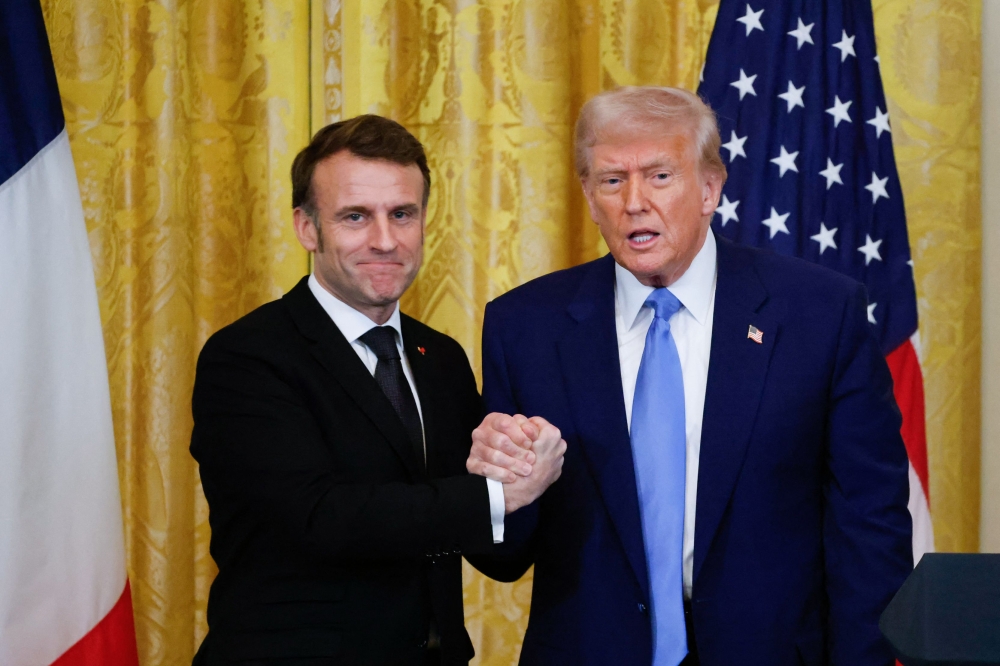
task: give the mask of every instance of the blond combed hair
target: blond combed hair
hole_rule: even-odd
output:
[[[703,171],[715,173],[724,181],[728,175],[720,154],[721,141],[715,114],[696,94],[680,88],[645,86],[624,86],[600,94],[587,101],[581,110],[575,129],[575,164],[580,178],[589,176],[590,160],[590,149],[608,135],[616,135],[646,133],[653,136],[659,133],[675,133],[679,129],[693,132],[700,167]]]

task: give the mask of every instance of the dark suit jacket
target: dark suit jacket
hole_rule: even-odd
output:
[[[464,627],[461,574],[461,553],[488,553],[493,547],[486,480],[465,473],[472,431],[482,419],[482,405],[466,355],[454,340],[403,314],[403,340],[421,402],[427,452],[427,472],[422,472],[400,419],[357,354],[313,296],[305,278],[282,299],[265,305],[210,337],[199,358],[193,399],[194,427],[191,450],[198,463],[210,510],[211,554],[220,568],[207,605],[210,631],[194,663],[205,666],[238,662],[277,664],[420,664],[432,614],[439,632],[445,664],[466,664],[474,650]]]
[[[714,318],[701,444],[696,510],[692,614],[701,662],[704,666],[891,665],[894,659],[878,631],[877,618],[911,569],[911,527],[907,507],[907,462],[889,373],[866,319],[866,295],[862,286],[828,270],[797,260],[736,246],[720,238]],[[521,664],[650,664],[652,648],[648,581],[630,441],[625,412],[614,316],[614,265],[611,256],[538,279],[497,299],[487,307],[483,338],[484,398],[490,411],[541,415],[560,428],[569,445],[562,476],[537,502],[506,517],[504,550],[511,561],[535,565],[531,614],[521,657]],[[747,339],[750,324],[763,331],[763,345]]]

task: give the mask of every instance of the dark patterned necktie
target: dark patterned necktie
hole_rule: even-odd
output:
[[[404,373],[400,355],[396,343],[396,330],[388,326],[377,326],[358,338],[374,352],[378,359],[374,375],[376,381],[400,418],[410,438],[419,466],[423,469],[425,462],[423,432],[420,417],[414,397]]]

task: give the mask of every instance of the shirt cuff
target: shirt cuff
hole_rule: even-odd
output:
[[[495,544],[502,543],[504,538],[504,527],[505,505],[503,490],[503,484],[493,479],[486,479],[489,496],[490,508],[490,512],[493,534],[493,540]]]

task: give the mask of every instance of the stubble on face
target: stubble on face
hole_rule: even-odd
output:
[[[590,172],[582,182],[591,213],[616,261],[648,286],[661,287],[671,285],[686,271],[704,243],[721,190],[721,180],[712,173],[704,173],[699,164],[695,149],[693,131],[668,134],[633,133],[603,137],[590,151]]]

